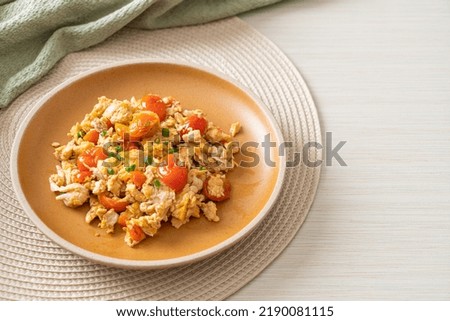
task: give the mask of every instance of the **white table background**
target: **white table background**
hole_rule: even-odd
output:
[[[314,300],[349,299],[355,300],[378,299],[420,299],[450,300],[450,2],[446,0],[334,0],[324,1],[304,0],[285,2],[242,15],[243,19],[276,43],[291,59],[305,78],[317,105],[323,132],[332,132],[334,141],[347,140],[340,153],[349,166],[343,167],[336,164],[322,169],[321,180],[314,203],[306,221],[288,248],[259,276],[229,299],[234,300]]]

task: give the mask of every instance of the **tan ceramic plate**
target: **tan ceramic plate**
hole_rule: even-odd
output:
[[[265,135],[269,133],[278,146],[282,141],[282,136],[272,116],[265,106],[246,89],[225,76],[204,68],[169,62],[133,61],[96,70],[81,75],[64,83],[45,96],[29,114],[21,126],[15,140],[12,154],[11,167],[14,188],[25,211],[40,230],[56,243],[69,250],[92,261],[120,267],[149,269],[168,267],[193,262],[215,254],[233,244],[252,231],[269,211],[280,191],[285,169],[285,164],[274,147],[270,154],[276,166],[268,166],[264,161],[264,152],[261,145]],[[199,108],[205,111],[209,120],[224,128],[228,128],[233,121],[241,121],[244,130],[236,137],[240,143],[251,141],[260,144],[252,152],[256,153],[260,160],[256,167],[236,168],[229,176],[233,187],[231,199],[218,205],[218,211],[221,221],[217,223],[208,222],[205,218],[195,219],[177,230],[168,224],[164,225],[155,237],[146,240],[134,248],[129,248],[123,241],[124,233],[118,229],[113,235],[107,235],[93,223],[89,225],[84,222],[84,215],[88,209],[87,205],[77,209],[71,209],[64,206],[62,202],[55,200],[55,194],[49,190],[48,176],[55,172],[56,161],[53,156],[52,141],[67,143],[66,134],[72,125],[83,118],[92,108],[99,96],[128,100],[131,96],[140,97],[149,92],[175,97],[186,108]]]

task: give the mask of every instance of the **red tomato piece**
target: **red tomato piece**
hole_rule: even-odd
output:
[[[90,172],[90,168],[88,167],[92,167],[95,166],[93,156],[86,152],[84,152],[78,156],[77,161],[77,166],[80,171],[81,172],[86,171]]]
[[[144,232],[143,232],[142,228],[137,225],[132,225],[134,226],[130,229],[129,230],[130,236],[134,241],[138,242],[142,241],[146,237]]]
[[[107,158],[107,156],[104,152],[103,148],[98,146],[92,148],[85,151],[78,156],[77,161],[77,166],[80,171],[80,172],[85,171],[90,171],[90,167],[96,167],[99,160],[103,160]]]
[[[187,183],[188,177],[188,169],[185,167],[181,167],[176,165],[174,159],[174,155],[169,153],[168,158],[168,162],[167,166],[162,167],[158,167],[158,173],[163,183],[172,189],[176,192],[180,192],[184,187]]]
[[[76,180],[77,183],[84,183],[87,177],[91,176],[92,175],[91,171],[80,171],[76,176],[75,180]]]
[[[167,106],[166,105],[162,100],[160,96],[156,95],[149,95],[151,94],[143,96],[142,101],[142,105],[145,109],[153,112],[157,114],[159,118],[160,121],[163,121],[166,117],[166,110]]]
[[[113,127],[113,126],[112,122],[108,119],[106,119],[105,122],[107,126],[108,129],[112,127]]]
[[[91,150],[91,152],[94,158],[95,164],[100,160],[104,160],[109,157],[105,153],[103,147],[97,146]]]
[[[143,172],[139,171],[133,171],[131,174],[131,179],[134,185],[136,185],[136,186],[139,190],[145,182],[147,178]]]
[[[189,128],[193,130],[199,130],[202,136],[203,135],[204,135],[208,126],[208,122],[205,118],[197,116],[198,115],[191,115],[188,119],[186,124],[184,128],[180,131],[181,136],[189,132]]]
[[[104,193],[102,193],[98,195],[99,202],[107,209],[112,209],[117,212],[122,212],[126,210],[126,208],[129,204],[126,200],[122,199],[115,198],[109,197]]]

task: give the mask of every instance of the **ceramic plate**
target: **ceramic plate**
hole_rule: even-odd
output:
[[[275,147],[270,149],[270,157],[275,166],[266,161],[261,143],[268,133],[277,146],[283,141],[281,133],[268,109],[248,90],[223,74],[201,67],[171,62],[132,61],[99,69],[83,74],[60,85],[42,99],[31,111],[22,124],[15,139],[11,162],[11,170],[15,191],[26,213],[42,232],[55,242],[66,249],[92,261],[119,267],[148,269],[169,267],[193,262],[213,255],[237,242],[253,230],[268,213],[280,192],[285,170],[285,163]],[[199,108],[205,112],[208,119],[223,128],[228,128],[232,122],[240,121],[243,127],[242,131],[236,138],[240,145],[250,141],[256,146],[247,149],[253,156],[238,156],[245,161],[254,160],[254,165],[235,169],[227,175],[233,187],[230,200],[218,204],[218,214],[221,219],[218,223],[210,222],[203,218],[192,220],[177,230],[168,223],[163,225],[155,237],[147,239],[134,248],[128,247],[123,241],[124,233],[118,229],[112,236],[97,227],[97,222],[88,224],[83,220],[89,205],[74,209],[68,208],[61,202],[55,200],[55,194],[50,191],[48,178],[55,170],[56,161],[51,143],[55,141],[65,144],[68,140],[66,135],[72,125],[82,120],[85,114],[91,111],[99,96],[105,96],[122,100],[134,96],[138,98],[149,92],[165,96],[171,96],[180,101],[182,106],[189,109]]]

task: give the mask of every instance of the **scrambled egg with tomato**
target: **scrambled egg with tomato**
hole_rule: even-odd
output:
[[[77,207],[89,202],[90,208],[85,217],[86,224],[97,221],[100,228],[112,234],[119,225],[125,232],[124,242],[132,247],[150,236],[154,236],[164,222],[169,222],[177,229],[194,218],[204,217],[211,222],[219,221],[216,204],[229,198],[231,193],[231,185],[225,174],[235,167],[234,154],[239,152],[239,146],[232,139],[242,129],[239,122],[231,124],[230,130],[226,132],[207,120],[202,110],[183,109],[178,101],[170,97],[163,97],[148,94],[139,100],[133,98],[122,101],[101,97],[93,109],[81,122],[74,125],[68,134],[70,141],[65,145],[53,142],[54,154],[59,163],[56,167],[56,173],[49,177],[50,189],[57,194],[56,198],[69,207]]]

